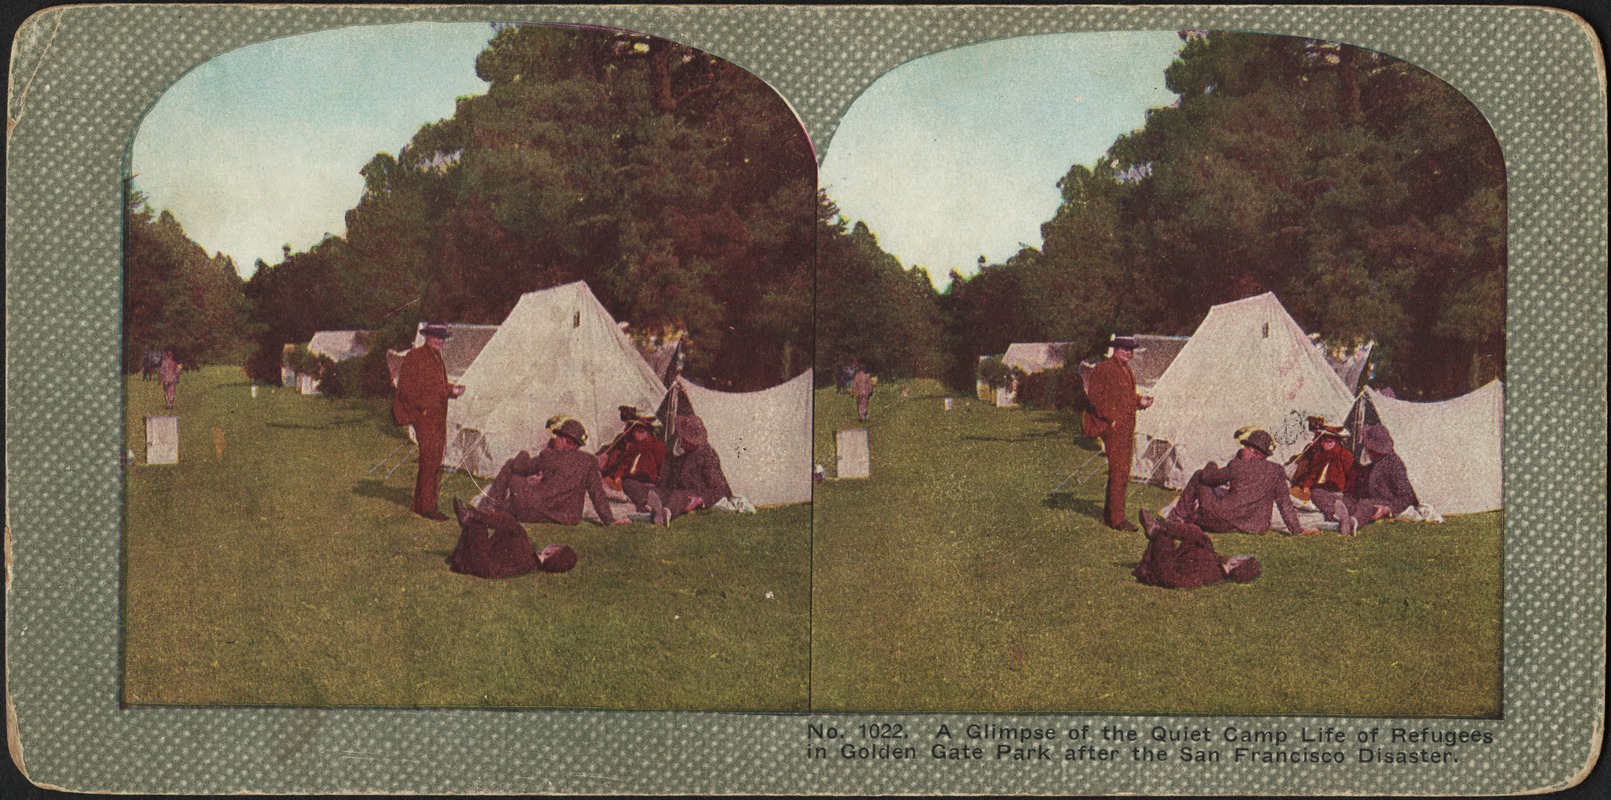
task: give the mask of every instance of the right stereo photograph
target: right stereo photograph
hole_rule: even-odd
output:
[[[1316,39],[1209,30],[1061,34],[1003,39],[924,56],[889,71],[856,98],[825,147],[818,193],[811,708],[819,711],[1122,714],[1215,714],[1497,718],[1502,711],[1502,452],[1506,359],[1507,177],[1498,139],[1476,106],[1433,73],[1378,52]]]

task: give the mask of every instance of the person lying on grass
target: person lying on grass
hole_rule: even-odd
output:
[[[1290,495],[1287,477],[1282,467],[1268,459],[1274,450],[1274,439],[1268,431],[1249,426],[1238,430],[1235,437],[1240,449],[1235,457],[1223,468],[1212,461],[1192,475],[1169,516],[1169,520],[1193,523],[1205,531],[1262,533],[1270,529],[1273,510],[1278,510],[1287,529],[1292,535],[1316,535],[1318,530],[1302,528]]]
[[[1385,425],[1365,425],[1361,433],[1361,442],[1370,460],[1367,476],[1354,487],[1361,496],[1316,487],[1312,492],[1312,501],[1328,518],[1338,521],[1342,535],[1352,535],[1359,526],[1404,513],[1407,508],[1418,505],[1418,498],[1409,480],[1404,462],[1396,453],[1393,439]]]
[[[596,458],[581,449],[588,438],[582,422],[572,418],[564,418],[552,430],[553,436],[547,447],[534,457],[527,451],[522,451],[503,465],[495,479],[475,506],[464,506],[469,512],[460,515],[461,527],[465,518],[483,523],[482,512],[503,512],[523,522],[548,522],[569,525],[578,524],[582,519],[584,499],[590,499],[603,524],[624,524],[630,521],[613,517]],[[456,513],[462,504],[455,498]]]
[[[1198,527],[1189,523],[1164,520],[1143,509],[1139,517],[1149,542],[1140,562],[1132,572],[1140,583],[1167,588],[1193,588],[1216,583],[1228,579],[1238,582],[1251,581],[1261,573],[1261,567],[1254,556],[1221,557],[1217,553],[1209,537]]]
[[[705,425],[699,417],[691,414],[677,417],[675,426],[676,452],[668,460],[656,485],[629,479],[623,481],[623,490],[640,511],[649,511],[653,525],[664,526],[673,518],[701,508],[711,507],[733,494],[723,471],[719,455],[709,445]]]
[[[550,545],[539,553],[535,551],[527,532],[514,517],[504,512],[477,511],[455,498],[452,504],[461,525],[461,536],[447,563],[453,572],[491,579],[513,577],[539,570],[546,572],[566,572],[576,565],[577,555],[568,545]]]

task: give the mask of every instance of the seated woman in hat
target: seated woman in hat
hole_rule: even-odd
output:
[[[1305,499],[1310,499],[1313,491],[1318,488],[1339,494],[1347,494],[1352,486],[1355,460],[1348,448],[1341,446],[1341,438],[1344,434],[1342,427],[1327,424],[1323,418],[1310,417],[1310,429],[1314,434],[1313,440],[1296,458],[1296,466],[1291,480],[1293,495]]]
[[[731,495],[732,491],[723,471],[719,455],[709,445],[704,423],[698,416],[686,415],[677,417],[675,428],[677,452],[670,457],[657,483],[652,485],[631,481],[622,484],[626,493],[640,511],[649,511],[654,525],[665,526],[673,518],[701,508],[708,508]]]
[[[640,415],[634,406],[622,406],[621,411],[622,419],[626,424],[625,430],[599,454],[600,468],[606,485],[619,491],[624,491],[624,483],[629,480],[651,485],[657,482],[667,457],[666,447],[654,434],[653,427],[656,422],[654,417]]]
[[[1317,487],[1312,493],[1312,501],[1327,517],[1339,522],[1342,535],[1352,535],[1361,525],[1401,514],[1410,507],[1418,504],[1418,498],[1409,480],[1404,462],[1396,453],[1393,438],[1384,425],[1364,425],[1360,440],[1370,460],[1370,466],[1363,484],[1355,487],[1357,496]]]

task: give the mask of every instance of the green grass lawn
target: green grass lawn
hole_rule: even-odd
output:
[[[185,373],[178,400],[181,438],[179,465],[144,465],[144,414],[164,414],[159,384],[134,377],[127,381],[127,442],[138,456],[126,474],[123,702],[134,704],[350,706],[470,706],[800,710],[807,704],[811,506],[764,509],[755,516],[712,511],[683,518],[664,531],[642,523],[622,527],[529,525],[534,544],[569,543],[581,557],[574,572],[490,581],[451,573],[444,562],[459,536],[456,524],[431,522],[411,514],[412,464],[383,481],[367,470],[406,438],[383,401],[331,400],[262,387],[254,400],[238,368],[220,367]],[[450,476],[442,499],[475,494],[468,477]],[[223,437],[222,455],[215,450],[215,428]]]
[[[1105,477],[1100,460],[1086,468],[1095,476],[1053,497],[1050,490],[1094,452],[1091,440],[1076,440],[1072,414],[995,408],[963,395],[947,414],[941,386],[923,381],[879,387],[868,422],[873,477],[819,484],[815,501],[812,703],[819,710],[1125,713],[1227,713],[1419,716],[1497,716],[1500,710],[1501,514],[1454,516],[1441,525],[1387,521],[1364,528],[1357,537],[1215,534],[1221,555],[1255,553],[1264,570],[1257,581],[1176,591],[1140,585],[1130,573],[1146,546],[1142,534],[1116,532],[1099,524]],[[858,426],[851,396],[827,389],[816,395],[816,462],[834,465],[833,431]],[[1127,509],[1159,509],[1174,495],[1160,488],[1134,484]]]

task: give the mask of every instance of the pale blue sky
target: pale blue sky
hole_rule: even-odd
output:
[[[881,77],[852,104],[829,143],[819,179],[846,219],[865,221],[884,248],[908,267],[923,266],[942,289],[953,266],[966,276],[976,272],[979,255],[999,264],[1024,245],[1041,247],[1040,225],[1050,219],[1061,200],[1055,183],[1076,163],[1091,166],[1120,135],[1142,127],[1147,109],[1171,104],[1177,97],[1164,87],[1164,71],[1183,45],[1174,31],[1060,34],[1006,39],[946,51],[909,62]]]
[[[135,188],[146,193],[153,208],[171,210],[191,238],[210,253],[220,251],[234,258],[244,277],[250,277],[256,258],[273,265],[281,260],[283,243],[300,252],[329,234],[345,234],[344,213],[358,202],[364,182],[358,171],[378,152],[397,153],[423,124],[452,116],[456,97],[485,93],[486,84],[475,76],[474,61],[493,35],[487,23],[413,23],[400,25],[357,26],[273,40],[222,54],[185,75],[159,99],[136,133],[132,156]]]

